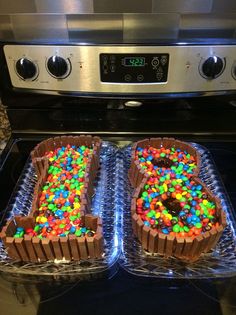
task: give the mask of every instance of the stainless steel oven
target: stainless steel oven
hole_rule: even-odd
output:
[[[236,9],[234,1],[227,1],[223,6],[220,1],[214,0],[194,2],[179,1],[175,4],[168,1],[132,1],[122,2],[118,5],[105,1],[58,1],[56,6],[48,1],[35,0],[18,7],[4,4],[0,1],[4,15],[0,15],[0,90],[2,102],[6,109],[12,131],[12,135],[0,157],[0,221],[2,226],[12,212],[21,210],[31,196],[31,173],[29,153],[38,142],[51,136],[64,134],[73,135],[82,134],[99,135],[105,143],[103,159],[112,158],[107,167],[110,173],[109,185],[113,187],[111,199],[104,199],[103,204],[113,209],[117,220],[117,242],[114,246],[114,260],[98,272],[100,265],[83,262],[74,265],[38,264],[24,264],[10,261],[1,246],[0,265],[2,290],[6,295],[5,302],[0,300],[5,313],[10,314],[21,311],[39,314],[56,312],[61,313],[76,314],[80,311],[98,314],[137,313],[156,311],[166,314],[189,312],[207,314],[235,314],[236,305],[234,301],[236,265],[235,261],[236,249],[235,242],[236,172],[235,164],[236,150],[236,58],[235,23]],[[132,192],[127,179],[131,143],[139,139],[158,136],[174,137],[194,143],[201,152],[204,160],[208,183],[222,199],[228,212],[230,231],[225,234],[221,248],[195,265],[186,266],[170,261],[154,261],[142,253],[138,256],[128,228],[130,196]],[[6,300],[12,305],[6,306]]]

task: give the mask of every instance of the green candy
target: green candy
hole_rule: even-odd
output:
[[[81,230],[77,230],[75,233],[76,236],[79,237],[83,234],[82,233]]]
[[[197,211],[195,212],[197,216],[200,216],[200,211],[199,210],[195,210]]]
[[[177,224],[176,223],[173,227],[173,231],[177,233],[180,232],[180,226]]]
[[[161,153],[160,155],[161,157],[165,157],[167,155],[165,153]]]
[[[69,217],[71,221],[73,221],[77,219],[77,216],[71,216]]]
[[[186,226],[183,227],[183,228],[185,232],[189,232],[190,229]]]
[[[195,227],[199,229],[202,227],[202,224],[199,222],[195,224]]]

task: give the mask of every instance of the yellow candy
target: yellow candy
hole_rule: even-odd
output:
[[[154,188],[152,188],[152,191],[154,192],[158,191]]]
[[[155,204],[161,206],[162,206],[162,202],[159,201]]]
[[[151,161],[145,161],[147,162],[145,163],[150,165],[151,163]]]
[[[81,195],[81,191],[80,190],[76,190],[76,194],[80,196]]]
[[[183,196],[179,193],[176,194],[176,199],[180,200],[182,197]]]
[[[158,211],[155,216],[157,220],[160,216],[160,213]]]
[[[49,158],[49,160],[51,163],[54,159],[53,158]]]
[[[48,221],[46,217],[42,216],[41,218],[40,216],[40,222],[43,223],[47,222]]]
[[[50,202],[54,197],[54,195],[50,195],[48,199],[49,199]]]
[[[208,203],[208,201],[206,200],[204,200],[202,201],[203,205],[207,205]]]
[[[39,222],[40,218],[41,217],[37,216],[35,221],[38,222]]]
[[[74,202],[73,205],[74,205],[74,209],[79,209],[80,207],[80,203],[78,202]]]
[[[172,220],[172,215],[169,213],[165,215],[169,220]]]
[[[164,182],[163,187],[165,192],[169,191],[168,190],[167,184],[165,183]]]
[[[184,195],[188,194],[187,193],[187,191],[185,191],[181,194]]]
[[[182,183],[182,179],[176,179],[177,184],[178,183]]]

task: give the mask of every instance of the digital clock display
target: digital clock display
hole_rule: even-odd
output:
[[[123,60],[123,65],[125,66],[136,67],[145,66],[145,58],[143,57],[125,57]]]

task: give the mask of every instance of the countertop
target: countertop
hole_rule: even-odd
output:
[[[0,153],[4,148],[8,139],[9,138],[11,133],[10,126],[7,116],[6,112],[3,105],[2,104],[0,99]]]

